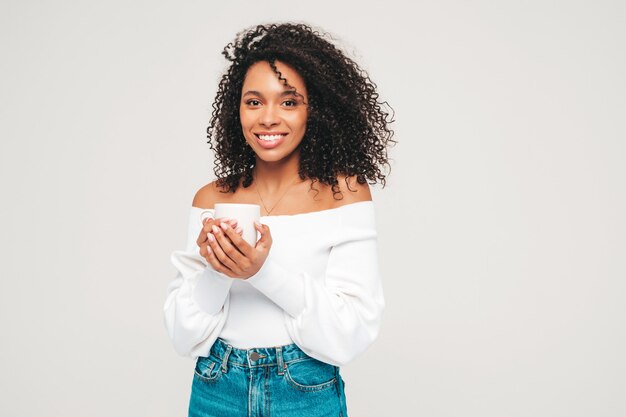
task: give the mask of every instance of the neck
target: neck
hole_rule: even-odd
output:
[[[285,159],[280,161],[264,161],[257,157],[256,164],[254,170],[254,178],[258,180],[257,187],[259,187],[269,196],[280,192],[295,182],[298,175],[299,159],[295,154],[294,157]]]

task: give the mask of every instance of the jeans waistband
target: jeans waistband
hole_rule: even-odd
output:
[[[289,362],[310,357],[294,343],[286,345],[271,347],[260,347],[245,349],[237,348],[227,343],[222,338],[218,337],[210,349],[210,354],[219,359],[225,367],[226,363],[250,367],[261,366],[278,365],[281,369],[284,363],[289,363]]]

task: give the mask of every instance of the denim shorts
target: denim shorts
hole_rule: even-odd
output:
[[[198,357],[195,366],[188,413],[189,417],[328,417],[347,417],[346,400],[344,390],[345,384],[339,372],[338,367],[310,357],[295,344],[272,347],[263,347],[244,349],[235,348],[219,337],[210,349],[209,357]]]

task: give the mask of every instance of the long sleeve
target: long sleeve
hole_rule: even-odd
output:
[[[171,261],[177,271],[176,276],[169,285],[167,289],[164,307],[164,323],[175,350],[180,355],[195,358],[206,354],[219,335],[227,317],[229,306],[229,292],[232,285],[233,279],[214,270],[200,254],[196,241],[202,227],[202,220],[197,210],[192,207],[189,218],[186,249],[174,251],[171,256]]]
[[[295,343],[310,356],[338,366],[345,365],[367,349],[378,335],[385,304],[377,254],[377,236],[373,204],[368,204],[340,211],[341,215],[330,252],[325,274],[321,276],[312,276],[304,271],[288,270],[269,257],[261,270],[246,280],[284,310],[284,317],[289,334]]]

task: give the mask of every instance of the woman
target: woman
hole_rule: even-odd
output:
[[[306,24],[261,24],[239,35],[222,53],[232,62],[219,87],[208,132],[210,148],[216,152],[216,180],[198,190],[192,203],[186,250],[172,253],[172,262],[179,272],[168,288],[164,309],[166,326],[177,353],[196,359],[189,409],[189,416],[347,416],[344,383],[338,369],[366,350],[377,337],[385,302],[378,268],[374,208],[367,180],[386,182],[378,166],[388,164],[386,149],[394,133],[388,129],[387,113],[381,110],[374,85],[352,60]],[[214,204],[219,202],[259,204],[263,221],[255,225],[260,237],[254,248],[243,240],[235,219],[212,219]]]

